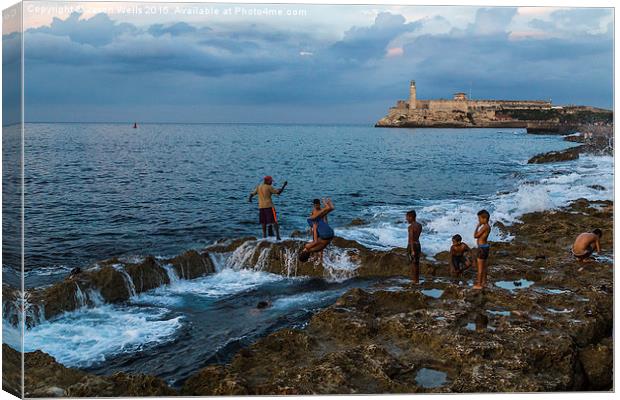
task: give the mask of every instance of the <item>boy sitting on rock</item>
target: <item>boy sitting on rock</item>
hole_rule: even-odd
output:
[[[450,251],[451,258],[450,260],[451,272],[454,277],[460,276],[466,269],[470,268],[471,264],[469,257],[470,249],[468,245],[462,241],[461,235],[457,234],[452,237],[452,245]]]

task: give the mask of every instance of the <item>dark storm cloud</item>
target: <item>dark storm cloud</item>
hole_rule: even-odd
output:
[[[318,113],[309,110],[323,110],[325,121],[339,119],[343,122],[370,122],[380,117],[395,100],[406,96],[408,79],[416,79],[421,97],[446,97],[456,90],[471,90],[475,98],[550,98],[559,103],[583,103],[610,107],[612,95],[612,49],[611,24],[605,33],[514,39],[507,28],[517,13],[515,8],[478,9],[474,22],[461,28],[456,27],[443,34],[423,33],[428,23],[449,23],[444,19],[431,18],[408,22],[402,15],[381,12],[370,25],[347,28],[339,40],[328,42],[307,29],[288,30],[261,24],[195,26],[187,23],[156,24],[142,28],[127,23],[121,24],[102,14],[84,20],[75,14],[63,21],[56,19],[51,26],[28,30],[26,34],[27,115],[32,120],[82,120],[95,118],[132,119],[137,112],[144,120],[203,121],[291,121],[312,122]],[[576,17],[570,13],[553,13],[548,20],[555,25],[544,28],[557,32]],[[606,14],[586,14],[590,21],[579,26],[597,26]],[[393,45],[403,48],[387,57],[388,51]]]

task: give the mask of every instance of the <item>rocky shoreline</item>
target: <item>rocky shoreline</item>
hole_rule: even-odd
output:
[[[500,228],[515,238],[509,243],[493,243],[489,274],[490,287],[482,292],[473,291],[467,283],[448,278],[447,253],[439,253],[434,260],[426,259],[421,267],[425,282],[414,288],[406,277],[408,271],[404,250],[372,251],[352,241],[337,239],[334,244],[359,264],[356,276],[395,276],[367,290],[353,289],[344,294],[335,304],[315,314],[304,329],[282,329],[239,351],[228,365],[208,365],[188,379],[180,389],[169,388],[161,379],[145,375],[118,373],[111,376],[97,376],[59,364],[50,356],[40,351],[25,353],[27,397],[271,394],[560,391],[583,390],[611,390],[613,358],[613,203],[608,201],[588,201],[582,198],[564,209],[523,215],[522,223]],[[193,252],[168,260],[149,260],[124,266],[137,292],[167,281],[165,266],[172,264],[179,276],[190,278],[214,272],[208,255],[236,251],[246,257],[246,262],[267,271],[290,276],[301,275],[325,276],[333,272],[310,263],[300,264],[293,260],[302,242],[293,240],[276,243],[249,238],[218,244],[202,252]],[[120,272],[117,260],[84,272],[78,281],[86,289],[98,289],[106,301],[124,301],[132,289],[112,271]],[[83,305],[75,300],[75,277],[32,295],[33,304],[42,304],[46,319]],[[574,235],[595,227],[603,228],[603,254],[593,263],[581,267],[568,253]],[[4,390],[19,394],[19,353],[3,344]],[[48,312],[51,295],[64,296],[73,299]],[[147,271],[160,271],[157,280]]]
[[[613,124],[613,111],[589,106],[560,106],[545,108],[523,104],[521,108],[517,108],[513,105],[506,107],[500,101],[484,110],[476,107],[464,109],[458,101],[452,101],[453,110],[443,107],[433,110],[421,108],[409,109],[407,103],[400,101],[397,106],[389,109],[387,115],[375,123],[374,127],[385,128],[523,128],[529,133],[538,134],[553,134],[564,135],[579,132],[584,125],[591,125],[598,124],[609,125]]]
[[[578,159],[581,154],[608,155],[613,156],[613,125],[586,125],[579,128],[579,133],[565,136],[564,140],[569,142],[580,143],[580,145],[559,151],[553,151],[536,155],[528,160],[528,164],[535,164],[555,162],[568,161]]]

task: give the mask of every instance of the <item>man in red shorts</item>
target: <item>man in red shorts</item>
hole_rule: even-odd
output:
[[[265,176],[263,183],[258,185],[250,195],[249,200],[251,203],[253,196],[258,195],[259,215],[259,220],[262,226],[263,238],[267,238],[267,225],[273,225],[276,234],[277,240],[280,240],[279,225],[278,226],[276,211],[272,201],[272,195],[280,195],[287,185],[286,180],[280,189],[277,189],[272,186],[273,180],[272,176]]]

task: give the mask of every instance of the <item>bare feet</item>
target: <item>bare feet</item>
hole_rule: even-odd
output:
[[[484,287],[480,285],[477,284],[473,286],[473,289],[478,290],[482,290]]]

